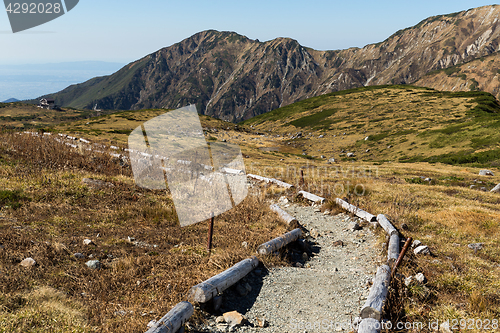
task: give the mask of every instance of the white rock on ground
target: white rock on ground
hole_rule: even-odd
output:
[[[490,192],[493,192],[500,193],[500,183],[496,185]]]
[[[493,172],[491,170],[483,169],[484,170],[480,170],[479,175],[484,176],[494,176]]]
[[[423,273],[419,273],[415,275],[415,280],[416,280],[420,283],[425,283],[426,281],[426,279]]]
[[[419,254],[423,255],[427,255],[431,254],[430,250],[429,250],[428,246],[422,245],[414,249],[414,253],[418,255]]]
[[[20,262],[20,265],[26,268],[30,268],[36,265],[36,261],[33,258],[29,257],[27,258],[26,258]]]

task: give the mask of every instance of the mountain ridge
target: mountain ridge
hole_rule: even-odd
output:
[[[93,79],[78,85],[71,86],[58,93],[47,95],[56,99],[60,105],[82,108],[91,108],[97,103],[101,109],[175,108],[187,104],[196,104],[200,113],[230,121],[237,122],[307,98],[341,90],[365,86],[388,84],[413,84],[429,72],[461,64],[498,52],[500,44],[500,6],[493,5],[476,8],[461,12],[430,17],[411,27],[399,30],[382,42],[345,50],[321,51],[302,46],[294,39],[281,37],[265,42],[250,39],[234,32],[203,31],[170,46],[159,50],[125,66],[113,75]]]

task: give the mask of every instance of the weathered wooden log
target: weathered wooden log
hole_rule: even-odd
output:
[[[278,213],[279,217],[284,220],[287,224],[289,224],[295,221],[297,221],[295,218],[275,204],[273,204],[270,206],[271,210],[272,210]]]
[[[490,192],[495,192],[500,193],[500,183],[496,185]]]
[[[258,258],[254,256],[252,257],[241,261],[225,271],[191,288],[188,295],[188,298],[196,302],[205,303],[223,291],[232,286],[258,266],[259,262]]]
[[[353,205],[352,205],[345,201],[339,198],[336,198],[336,203],[344,209],[367,221],[370,222],[375,222],[377,219],[377,217]]]
[[[304,191],[299,191],[298,196],[301,196],[307,199],[316,203],[321,203],[321,204],[326,200],[323,198],[308,192]]]
[[[393,234],[398,234],[398,232],[394,227],[389,221],[384,214],[380,214],[377,216],[377,220],[378,222],[386,232],[389,236]]]
[[[145,332],[148,333],[173,333],[177,332],[186,321],[193,315],[194,309],[191,303],[187,302],[180,302],[154,325]]]
[[[267,183],[274,183],[279,186],[287,188],[290,188],[295,187],[291,184],[289,184],[273,178],[262,177],[262,176],[251,174],[247,174],[247,178],[248,177],[259,180],[259,181],[263,181]]]
[[[302,236],[302,231],[299,227],[283,235],[267,242],[259,246],[257,250],[258,254],[265,255],[270,254],[274,252],[292,242],[296,240]]]
[[[382,309],[387,297],[389,282],[390,284],[390,277],[391,271],[390,267],[386,265],[382,265],[377,269],[377,273],[372,287],[371,287],[369,295],[361,311],[360,315],[362,319],[368,318],[372,318],[380,321],[382,316]]]
[[[366,318],[361,321],[358,327],[358,333],[379,333],[381,330],[381,324],[378,320],[371,318]]]
[[[396,234],[391,234],[388,246],[388,262],[387,262],[390,267],[393,267],[394,264],[397,260],[399,256],[399,247],[400,243],[399,236],[396,232]]]

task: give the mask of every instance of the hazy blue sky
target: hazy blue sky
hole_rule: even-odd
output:
[[[430,16],[450,13],[494,3],[488,1],[470,0],[397,1],[379,0],[324,1],[266,0],[240,1],[210,0],[196,1],[142,0],[80,0],[79,4],[71,11],[58,19],[24,32],[12,34],[6,12],[0,11],[0,64],[41,63],[67,61],[97,60],[127,63],[186,38],[199,31],[210,29],[234,31],[252,38],[264,41],[279,37],[290,37],[299,41],[302,45],[322,50],[347,48],[353,46],[360,47],[383,40],[399,29],[411,26]]]

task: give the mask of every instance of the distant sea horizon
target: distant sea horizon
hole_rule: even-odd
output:
[[[0,101],[7,100],[13,98],[23,101],[37,98],[44,95],[60,91],[73,84],[81,83],[98,76],[103,76],[112,74],[122,68],[126,64],[121,63],[98,61],[80,61],[78,62],[69,62],[38,64],[10,65],[0,65]]]

